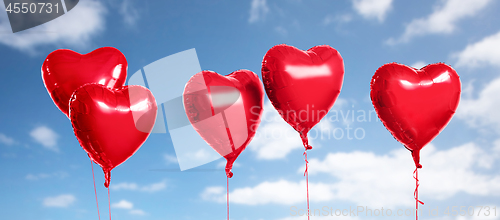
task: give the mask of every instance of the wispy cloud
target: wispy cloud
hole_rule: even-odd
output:
[[[66,14],[60,17],[41,25],[18,33],[8,33],[12,31],[6,13],[0,13],[0,33],[1,31],[0,43],[13,48],[29,53],[35,53],[38,47],[44,45],[64,45],[81,48],[87,47],[93,37],[105,29],[105,21],[106,7],[100,1],[94,0],[88,0],[84,1],[80,1],[76,7]],[[5,10],[4,4],[0,4],[0,10]]]
[[[64,172],[56,172],[52,173],[48,173],[50,174],[45,173],[33,174],[27,174],[25,178],[26,180],[35,181],[43,179],[51,178],[55,178],[62,179],[68,177],[68,173]]]
[[[142,210],[138,209],[133,209],[132,211],[131,209],[129,213],[133,215],[138,215],[142,216],[147,214]]]
[[[363,16],[364,18],[369,19],[376,19],[380,22],[383,22],[387,14],[391,9],[393,0],[353,0],[353,7],[357,13]]]
[[[352,21],[352,15],[348,14],[341,14],[339,15],[334,15],[336,16],[331,15],[327,15],[323,20],[323,25],[327,26],[333,23],[342,24],[347,23],[351,21]]]
[[[283,36],[287,36],[288,34],[288,30],[282,26],[276,26],[274,30],[279,34]]]
[[[48,207],[66,208],[67,207],[73,204],[76,200],[75,196],[74,196],[70,194],[65,194],[61,195],[53,197],[48,197],[43,200],[43,206]]]
[[[436,6],[434,12],[427,17],[415,19],[406,25],[405,32],[398,38],[390,38],[385,42],[389,44],[407,43],[414,37],[432,34],[448,34],[453,33],[456,29],[459,21],[465,18],[474,16],[487,6],[493,0],[446,0]]]
[[[226,199],[223,194],[226,192],[224,187],[218,186],[211,186],[211,187],[204,188],[206,189],[200,195],[202,199],[206,200],[213,201],[221,203],[225,201],[226,201]]]
[[[164,158],[168,165],[169,164],[177,164],[178,162],[177,157],[174,155],[166,154],[165,153]]]
[[[284,121],[268,100],[264,106],[263,116],[262,114],[261,124],[258,129],[255,136],[248,146],[250,150],[256,153],[257,158],[267,160],[282,159],[286,157],[291,151],[303,148],[301,139],[299,135],[289,124]]]
[[[130,210],[129,213],[135,215],[146,215],[146,213],[142,210],[138,209],[134,209],[134,205],[133,203],[126,200],[120,200],[120,201],[111,205],[112,209],[113,208],[121,209]]]
[[[268,8],[266,0],[252,0],[251,5],[250,12],[250,16],[248,21],[249,23],[253,23],[264,20],[265,16],[267,15],[269,11],[269,6]]]
[[[140,188],[140,191],[148,192],[152,193],[153,192],[157,192],[163,190],[167,187],[167,185],[165,179],[164,181],[144,186]]]
[[[112,205],[113,208],[124,209],[132,209],[133,207],[133,203],[130,202],[125,200],[122,200],[118,202],[113,204]]]
[[[45,126],[39,126],[30,132],[30,136],[38,143],[42,145],[43,147],[47,149],[55,152],[59,152],[59,148],[57,146],[57,141],[59,137],[59,135],[51,129]]]
[[[410,66],[415,68],[417,69],[420,69],[425,66],[427,65],[427,63],[423,61],[418,61],[414,63]]]
[[[135,183],[130,183],[122,182],[124,183],[119,183],[110,185],[110,189],[115,190],[138,190],[139,188],[137,184]]]
[[[14,139],[7,136],[1,133],[0,134],[0,143],[6,145],[10,146],[16,144],[16,141]]]
[[[330,153],[323,159],[314,158],[309,160],[310,176],[317,176],[321,174],[326,174],[338,180],[334,182],[309,182],[310,202],[341,201],[351,202],[360,205],[391,207],[410,207],[415,204],[413,197],[415,182],[412,176],[414,164],[409,151],[402,147],[382,155],[377,155],[371,152],[356,151],[348,153]],[[476,169],[490,170],[499,152],[486,152],[473,143],[468,143],[463,145],[445,150],[437,150],[432,144],[427,146],[422,150],[421,157],[424,168],[419,171],[419,177],[422,181],[419,190],[422,198],[439,200],[449,198],[459,193],[479,196],[500,194],[500,187],[497,183],[500,179],[500,175],[492,174],[486,174]],[[299,204],[305,201],[305,181],[296,182],[282,179],[277,181],[265,181],[254,186],[238,188],[230,193],[232,203],[250,205],[280,204],[285,205]],[[221,186],[212,186],[205,189],[201,195],[202,199],[221,203],[225,202],[225,188]],[[303,174],[304,168],[300,167],[297,172]]]
[[[255,136],[249,146],[250,150],[256,153],[256,157],[259,159],[268,160],[283,159],[290,153],[295,150],[304,149],[300,135],[286,122],[284,120],[275,109],[271,102],[267,101],[264,105],[264,110],[262,115],[261,124],[258,129]],[[333,126],[331,122],[325,119],[327,115],[323,120],[316,125],[309,133],[309,144],[314,147],[320,146],[316,139],[321,138],[321,133],[326,132],[330,132],[333,130]],[[343,99],[337,99],[336,103],[333,108],[334,109],[342,108],[347,101]],[[312,134],[317,134],[314,136],[310,135]]]
[[[124,182],[124,183],[111,184],[110,187],[113,190],[118,190],[116,191],[123,190],[136,191],[147,192],[151,193],[156,192],[163,190],[167,187],[167,182],[168,181],[164,180],[162,181],[157,183],[149,184],[151,185],[139,186],[138,184],[134,183],[128,183]]]
[[[305,196],[306,183],[305,181],[295,182],[284,180],[280,180],[275,182],[270,182],[266,181],[256,185],[258,186],[241,188],[236,189],[230,193],[231,203],[250,205],[261,205],[272,204],[293,205],[305,201],[304,194]],[[334,196],[330,185],[322,183],[309,183],[310,195],[311,201],[317,202],[333,200]],[[226,202],[225,187],[207,187],[201,194],[202,199],[209,200],[221,203]]]
[[[134,4],[132,0],[123,0],[120,5],[119,12],[123,17],[125,24],[129,25],[130,26],[134,26],[139,19],[140,17],[138,9],[137,11],[137,6],[135,5]]]
[[[482,131],[488,131],[492,129],[496,132],[500,134],[500,114],[498,114],[498,110],[500,107],[500,101],[498,98],[498,94],[500,94],[500,78],[496,78],[487,84],[479,93],[477,98],[469,97],[471,98],[462,98],[459,106],[457,110],[457,117],[467,122],[470,127],[478,129]]]
[[[383,205],[384,207],[411,206],[415,203],[411,195],[415,186],[415,181],[412,176],[414,165],[409,151],[401,147],[401,149],[394,150],[384,155],[377,155],[370,152],[330,153],[323,159],[310,159],[310,175],[315,176],[321,174],[327,174],[340,180],[332,186],[336,193],[336,198],[358,204],[366,204],[370,206],[378,206]],[[422,198],[441,200],[449,198],[459,193],[479,196],[500,194],[500,187],[495,183],[500,180],[500,176],[494,173],[488,174],[477,169],[487,170],[492,168],[493,161],[497,158],[491,152],[487,152],[472,142],[445,150],[439,150],[432,144],[427,145],[421,152],[421,162],[424,168],[419,171],[419,177],[422,181],[418,192]],[[302,172],[303,168],[296,171]]]
[[[500,32],[487,37],[477,42],[467,45],[465,49],[462,51],[451,56],[458,58],[457,59],[456,67],[478,67],[486,65],[490,65],[500,67]]]

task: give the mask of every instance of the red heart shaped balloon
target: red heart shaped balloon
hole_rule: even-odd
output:
[[[248,70],[238,70],[226,76],[223,76],[211,71],[203,71],[194,75],[187,83],[183,95],[183,102],[188,119],[194,128],[205,141],[216,151],[227,160],[226,169],[226,174],[230,179],[233,175],[231,171],[234,161],[246,147],[254,136],[260,121],[263,109],[263,99],[264,93],[260,80],[256,74]]]
[[[94,162],[101,166],[105,174],[106,179],[105,186],[109,188],[110,176],[111,170],[125,161],[135,153],[147,139],[155,123],[157,111],[157,105],[151,92],[146,88],[139,86],[125,86],[120,89],[110,89],[105,86],[98,84],[88,84],[76,90],[72,96],[70,102],[70,117],[75,134],[80,144]]]
[[[455,112],[459,104],[461,89],[461,85],[459,77],[453,68],[443,63],[431,64],[419,70],[401,64],[393,63],[381,66],[375,73],[371,82],[371,100],[379,117],[385,126],[391,133],[395,139],[402,143],[406,148],[412,152],[415,164],[418,168],[422,168],[419,162],[419,153],[422,148],[436,137],[441,132],[451,119]]]
[[[293,127],[300,135],[306,149],[312,149],[307,140],[307,134],[328,112],[334,104],[341,90],[344,74],[344,69],[343,60],[338,51],[328,45],[316,46],[306,51],[300,50],[294,47],[282,44],[275,46],[268,51],[265,56],[262,65],[262,75],[266,92],[273,105],[285,121]]]
[[[42,65],[42,78],[49,94],[56,105],[67,117],[69,115],[69,101],[74,91],[80,87],[88,83],[96,83],[104,85],[110,88],[121,88],[125,83],[127,75],[127,62],[123,54],[115,48],[109,47],[104,47],[95,50],[90,53],[83,55],[68,49],[59,49],[49,54]]]

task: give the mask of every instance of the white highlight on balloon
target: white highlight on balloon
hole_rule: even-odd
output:
[[[132,111],[134,112],[139,111],[143,111],[149,109],[150,105],[150,104],[149,100],[145,99],[133,105],[129,108],[127,107],[119,106],[114,108],[110,107],[105,103],[98,101],[97,102],[97,103],[101,108],[110,110],[112,109],[118,111],[125,112]]]
[[[292,77],[296,79],[307,78],[319,77],[328,76],[331,74],[331,70],[327,64],[323,64],[321,65],[312,66],[302,65],[286,65],[285,67],[285,71],[289,73]]]
[[[237,90],[232,90],[234,91],[222,92],[216,92],[218,93],[211,92],[212,105],[215,107],[232,106],[230,105],[237,104],[241,104],[243,99],[239,98],[240,94],[241,93]]]
[[[119,78],[122,68],[122,64],[118,64],[117,67],[116,65],[113,71],[113,78],[117,79],[118,78]]]
[[[406,80],[399,80],[399,81],[402,85],[404,87],[407,89],[413,89],[418,86],[429,86],[435,83],[440,83],[449,82],[451,78],[450,75],[451,74],[447,71],[443,73],[431,80],[427,80],[417,83],[413,83]]]
[[[445,82],[450,80],[450,73],[447,71],[434,78],[433,81],[435,83],[440,83]]]

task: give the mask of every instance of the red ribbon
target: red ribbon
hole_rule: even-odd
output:
[[[418,168],[417,166],[414,172],[413,171],[413,176],[416,181],[416,187],[414,193],[414,197],[416,201],[416,220],[418,220],[418,205],[419,203],[423,205],[424,205],[424,203],[418,199],[418,188],[420,184],[419,185],[418,174]]]

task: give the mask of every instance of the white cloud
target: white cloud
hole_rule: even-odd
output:
[[[73,195],[69,194],[64,194],[54,197],[48,197],[43,200],[43,205],[46,207],[53,207],[64,208],[69,206],[73,204],[76,200],[76,199]]]
[[[119,10],[120,13],[123,17],[125,23],[130,26],[134,26],[139,19],[140,18],[138,10],[136,8],[138,7],[132,3],[132,0],[123,0],[121,4]]]
[[[456,67],[476,67],[484,65],[500,66],[500,32],[495,34],[487,37],[478,42],[469,45],[462,51],[453,55],[457,60]]]
[[[168,165],[169,164],[177,164],[178,162],[177,157],[174,155],[166,154],[165,153],[164,158]]]
[[[289,124],[284,121],[269,101],[265,102],[260,128],[258,128],[255,136],[249,145],[249,149],[257,154],[258,159],[272,160],[273,159],[283,159],[293,150],[303,148],[303,144],[299,135]]]
[[[137,190],[139,188],[137,184],[135,183],[128,183],[124,182],[124,183],[111,184],[110,187],[110,189],[115,190]]]
[[[410,66],[415,68],[417,69],[420,69],[425,66],[427,65],[427,63],[423,61],[418,61],[414,63]]]
[[[263,20],[269,11],[269,9],[267,5],[266,0],[252,0],[251,4],[250,15],[248,22],[250,23],[254,23]]]
[[[49,174],[45,173],[33,174],[27,174],[25,178],[28,180],[33,181],[35,181],[43,179],[55,177],[56,178],[62,179],[67,177],[69,175],[65,172],[56,172]]]
[[[57,141],[59,137],[59,135],[51,129],[45,126],[39,126],[34,129],[30,132],[30,136],[38,143],[40,144],[47,149],[52,151],[59,152],[59,148],[57,146]]]
[[[449,34],[455,31],[457,23],[461,20],[465,18],[474,16],[487,6],[493,0],[445,0],[439,5],[434,8],[434,12],[427,17],[423,18],[414,19],[406,26],[405,31],[399,39],[390,38],[387,42],[389,44],[405,43],[410,41],[413,37],[431,34]]]
[[[17,142],[15,140],[1,133],[0,134],[0,143],[7,145],[13,145]]]
[[[309,160],[310,180],[314,180],[321,174],[327,174],[338,181],[325,183],[310,181],[310,202],[341,201],[349,201],[358,205],[376,207],[412,207],[415,203],[413,196],[415,181],[413,177],[414,164],[410,152],[402,147],[383,155],[377,155],[371,152],[330,153],[323,159],[314,158]],[[481,196],[490,195],[500,195],[499,175],[487,174],[482,171],[491,169],[495,158],[489,153],[484,151],[473,143],[468,143],[461,146],[445,150],[439,151],[431,144],[425,147],[421,153],[421,162],[424,167],[419,172],[420,186],[419,191],[421,200],[429,199],[440,200],[449,198],[459,193]],[[231,202],[239,204],[253,205],[274,204],[292,205],[305,202],[305,181],[295,182],[283,180],[273,182],[264,182],[252,187],[237,188],[231,192]],[[225,187],[208,187],[201,195],[203,199],[209,200],[221,203],[225,201]],[[303,174],[303,166],[297,172]]]
[[[384,21],[385,18],[388,12],[391,10],[392,6],[392,1],[394,0],[353,0],[353,7],[356,11],[356,12],[364,17],[364,18],[369,19],[375,18],[376,19],[380,22]]]
[[[121,200],[117,203],[115,203],[110,206],[114,208],[121,209],[130,210],[129,213],[133,215],[146,215],[146,214],[143,210],[139,209],[134,209],[134,205],[133,203],[126,200]]]
[[[299,149],[304,149],[299,133],[292,128],[279,114],[275,109],[271,102],[267,101],[264,104],[264,109],[261,120],[261,124],[257,130],[255,137],[252,140],[249,145],[249,149],[257,154],[257,158],[267,160],[284,159],[291,151]],[[309,133],[309,144],[314,147],[320,147],[316,140],[317,138],[321,138],[321,133],[331,133],[334,127],[332,123],[326,119],[330,115],[326,115]],[[330,112],[338,111],[348,103],[345,99],[338,99]]]
[[[105,17],[106,11],[105,7],[101,2],[94,0],[88,0],[84,1],[80,1],[78,5],[66,14],[60,17],[46,23],[33,28],[16,33],[12,33],[8,19],[6,13],[0,13],[0,32],[2,32],[0,39],[0,43],[25,52],[34,53],[37,47],[44,45],[65,45],[74,47],[83,48],[90,42],[91,38],[103,30],[105,25]],[[4,5],[1,3],[0,10],[5,10]]]
[[[223,193],[226,193],[226,188],[217,186],[212,186],[214,187],[207,187],[201,194],[201,198],[205,200],[215,201],[221,203],[226,201],[226,197],[224,197]]]
[[[279,34],[285,36],[289,35],[288,34],[288,30],[285,28],[281,26],[276,26],[274,30]]]
[[[166,180],[157,183],[149,184],[151,185],[139,186],[138,184],[134,183],[128,183],[124,182],[124,183],[111,184],[110,187],[113,190],[118,190],[116,191],[123,190],[135,191],[150,192],[148,193],[157,192],[163,190],[167,187]]]
[[[132,209],[133,207],[133,203],[130,202],[126,200],[122,200],[117,203],[112,204],[113,209],[114,208],[123,209]]]
[[[500,94],[500,77],[492,81],[484,87],[484,89],[479,92],[477,99],[471,98],[462,98],[456,114],[459,119],[465,120],[472,128],[487,129],[491,128],[495,131],[500,133],[500,114],[498,114],[498,109],[500,109],[500,99],[498,99],[498,94]]]
[[[361,205],[392,207],[400,205],[410,206],[415,203],[412,194],[415,184],[412,174],[414,165],[409,151],[401,147],[401,149],[394,150],[385,155],[378,155],[368,152],[360,152],[328,154],[324,160],[310,159],[310,176],[321,173],[326,173],[340,180],[333,185],[336,192],[336,198],[351,201]],[[420,185],[419,192],[422,199],[446,199],[460,192],[472,195],[485,195],[500,194],[500,186],[494,182],[500,181],[500,176],[476,173],[475,169],[488,169],[492,167],[493,158],[473,143],[469,143],[447,150],[439,151],[431,144],[425,147],[421,153],[421,162],[424,167],[419,172]]]
[[[306,182],[304,181],[297,183],[284,180],[280,180],[275,182],[264,182],[254,187],[248,187],[235,189],[234,191],[230,192],[231,203],[239,204],[252,205],[279,204],[292,205],[305,201],[304,195],[306,194]],[[334,194],[330,185],[322,183],[309,183],[310,200],[314,202],[330,201],[334,198]],[[206,200],[210,200],[218,202],[226,202],[226,192],[224,187],[208,187],[202,194],[202,198]]]
[[[327,15],[323,20],[323,25],[327,26],[328,25],[335,23],[339,24],[346,23],[350,22],[352,20],[352,16],[349,14],[344,14],[340,15],[336,15],[336,16],[331,15]]]
[[[155,183],[148,185],[144,186],[139,190],[145,192],[151,192],[149,193],[156,192],[160,191],[164,189],[165,189],[167,185],[166,186],[166,181],[162,181],[162,182]]]
[[[140,215],[142,216],[147,214],[142,210],[138,209],[134,209],[132,210],[128,213],[135,215]]]

